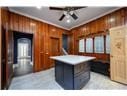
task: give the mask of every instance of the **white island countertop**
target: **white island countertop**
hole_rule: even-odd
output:
[[[63,62],[68,64],[75,65],[88,61],[96,59],[94,58],[96,57],[87,56],[73,55],[63,55],[61,56],[54,56],[50,57],[51,59]]]

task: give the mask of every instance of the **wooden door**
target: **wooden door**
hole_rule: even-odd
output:
[[[119,27],[110,29],[111,43],[111,52],[110,56],[111,64],[110,69],[111,67],[111,79],[115,81],[127,84],[127,62],[126,58],[127,58],[126,54],[127,50],[126,52],[127,46],[127,30],[126,32],[127,27],[126,29],[123,25],[122,27]]]
[[[51,37],[51,56],[59,56],[60,54],[60,45],[59,40],[60,42],[59,38],[55,38]],[[55,66],[54,65],[54,61],[52,59],[51,61],[51,67]]]

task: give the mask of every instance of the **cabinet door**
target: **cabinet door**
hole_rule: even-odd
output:
[[[56,81],[60,83],[62,85],[64,85],[64,64],[60,63],[62,62],[55,61],[55,77]]]
[[[111,43],[111,56],[110,54],[111,58],[110,56],[111,63],[111,67],[110,65],[111,71],[111,79],[115,81],[127,84],[127,64],[126,60],[127,62],[126,58],[127,58],[125,54],[127,53],[126,50],[127,46],[126,44],[127,40],[126,42],[127,39],[126,37],[127,33],[127,30],[126,32],[127,28],[123,26],[121,27],[119,27],[110,29],[110,33],[111,41],[110,39]]]

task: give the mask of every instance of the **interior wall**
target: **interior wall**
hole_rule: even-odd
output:
[[[70,50],[71,48],[70,53],[73,54],[77,54],[82,55],[93,56],[100,60],[108,60],[110,56],[110,54],[102,53],[103,54],[96,53],[92,52],[94,53],[84,53],[86,52],[82,53],[78,52],[78,42],[82,37],[82,39],[85,38],[83,39],[90,37],[94,38],[96,36],[100,36],[104,35],[109,34],[109,29],[115,27],[125,25],[127,21],[127,8],[125,7],[123,8],[122,8],[106,15],[97,19],[87,23],[78,27],[74,28],[70,31],[70,38],[69,36],[70,40],[69,38]]]
[[[33,56],[32,51],[32,47],[33,43],[32,45],[33,39],[33,35],[32,34],[28,34],[19,32],[14,32],[14,64],[17,64],[17,55],[18,55],[17,51],[18,49],[17,48],[18,44],[17,46],[18,39],[22,38],[26,38],[30,40],[31,42],[31,55],[32,53],[31,58],[31,62],[32,60],[32,54]]]

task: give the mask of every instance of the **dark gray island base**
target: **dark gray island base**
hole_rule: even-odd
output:
[[[90,65],[89,63],[90,61],[95,59],[95,57],[84,56],[74,55],[64,55],[62,56],[57,56],[49,57],[54,60],[55,60],[55,79],[57,83],[61,85],[64,89],[71,90],[76,90],[80,89],[89,81],[90,77]]]
[[[89,61],[75,65],[73,65],[65,63],[59,61],[55,61],[55,76],[56,82],[60,84],[64,89],[71,90],[76,90],[80,89],[89,81],[90,77],[90,67],[89,63],[88,65]]]

